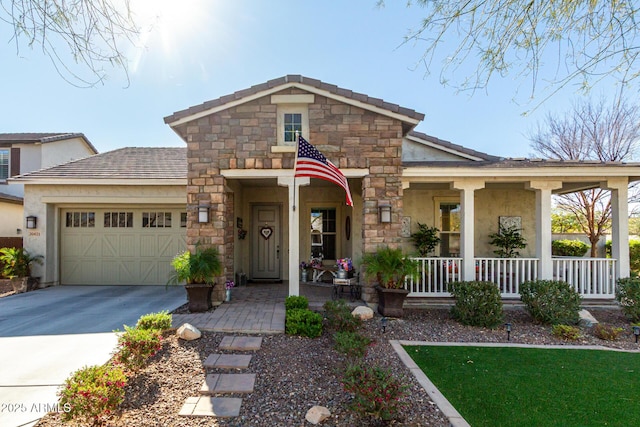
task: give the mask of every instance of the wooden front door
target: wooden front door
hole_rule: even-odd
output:
[[[252,211],[252,230],[251,234],[252,256],[251,271],[253,279],[262,280],[281,280],[281,238],[280,205],[254,205]]]

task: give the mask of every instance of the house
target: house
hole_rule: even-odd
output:
[[[3,220],[0,224],[0,247],[11,246],[22,246],[22,234],[26,226],[22,206],[24,191],[23,185],[19,183],[8,185],[8,179],[15,176],[60,164],[76,159],[89,156],[97,153],[96,149],[82,133],[0,133],[0,213]]]
[[[629,183],[640,179],[640,164],[627,164],[504,158],[475,151],[413,130],[425,117],[416,111],[303,76],[288,75],[174,113],[163,120],[186,142],[186,149],[121,149],[15,178],[25,185],[25,214],[37,216],[39,234],[26,236],[24,245],[45,256],[42,281],[53,284],[88,283],[161,283],[169,258],[183,246],[214,245],[220,250],[225,269],[213,298],[222,302],[224,280],[242,272],[255,281],[288,281],[289,294],[299,294],[299,263],[321,255],[326,266],[345,256],[355,261],[384,244],[413,252],[410,236],[420,222],[439,228],[441,241],[435,257],[421,259],[422,275],[408,284],[412,296],[445,296],[447,283],[457,280],[492,280],[506,297],[517,296],[520,282],[536,278],[556,278],[570,281],[585,297],[612,298],[615,278],[629,275],[627,232],[627,190]],[[592,187],[610,188],[613,199],[613,259],[553,259],[551,255],[551,196]],[[293,177],[298,133],[322,152],[347,176],[355,205],[346,206],[344,189],[323,180]],[[529,244],[518,259],[495,259],[488,235],[498,230],[498,223],[518,225]],[[372,305],[377,301],[372,282],[363,288],[363,299]]]

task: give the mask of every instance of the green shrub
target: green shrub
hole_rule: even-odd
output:
[[[121,368],[109,365],[85,367],[75,372],[66,380],[58,393],[60,406],[63,410],[61,416],[64,421],[79,420],[94,425],[101,424],[111,414],[118,409],[119,405],[124,401],[127,378]]]
[[[577,324],[579,320],[579,314],[581,302],[581,297],[567,282],[547,280],[538,280],[523,283],[520,287],[520,293],[522,301],[530,315],[537,321],[546,324]]]
[[[286,315],[285,332],[290,335],[298,335],[313,338],[319,337],[322,333],[322,323],[323,319],[320,314],[307,309],[297,309],[286,310]]]
[[[347,356],[353,358],[361,358],[365,356],[368,346],[373,341],[369,338],[361,335],[356,332],[346,331],[348,332],[336,332],[333,336],[335,350],[346,355]]]
[[[372,366],[357,364],[348,367],[343,378],[343,386],[346,391],[354,395],[351,408],[362,415],[366,415],[371,416],[379,420],[392,420],[402,405],[400,400],[404,394],[407,387],[402,385],[399,381],[395,379],[389,371],[376,366]]]
[[[630,269],[633,277],[638,277],[640,274],[640,240],[634,240],[629,240],[629,247]],[[605,248],[607,257],[612,257],[612,241],[608,240],[605,245]]]
[[[118,338],[118,347],[114,357],[116,362],[123,364],[126,368],[134,371],[142,367],[146,364],[147,359],[157,353],[161,348],[161,341],[162,339],[160,331],[152,329],[145,329],[131,328],[125,325],[125,330]]]
[[[359,317],[355,317],[351,314],[352,310],[343,298],[335,301],[327,301],[323,306],[328,328],[335,331],[350,332],[356,331],[361,325],[362,321]]]
[[[610,341],[615,341],[618,337],[624,330],[623,328],[610,326],[605,324],[596,324],[593,329],[593,334],[600,339]]]
[[[291,295],[293,296],[288,296],[285,300],[285,310],[300,309],[308,309],[308,301],[306,297],[302,296],[297,296]]]
[[[617,280],[616,295],[616,299],[619,303],[624,314],[633,321],[640,321],[640,278],[622,278]]]
[[[552,326],[552,334],[556,337],[564,340],[568,340],[573,341],[578,340],[581,336],[581,332],[579,328],[575,326],[567,325],[557,324]]]
[[[489,327],[494,327],[502,323],[503,319],[503,307],[500,292],[498,288],[494,283],[483,281],[471,281],[467,282],[458,282],[453,284],[451,292],[456,304],[451,308],[452,317],[461,323],[467,325]]]
[[[151,329],[158,330],[162,331],[170,329],[172,325],[172,315],[167,311],[162,311],[157,313],[152,313],[141,316],[137,321],[136,328],[141,329]]]
[[[586,243],[579,240],[574,240],[564,239],[562,240],[556,240],[552,241],[552,255],[559,256],[565,256],[580,257],[584,256],[589,249],[590,245]]]

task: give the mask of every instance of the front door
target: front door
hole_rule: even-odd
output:
[[[280,272],[281,267],[280,220],[280,205],[254,205],[252,211],[252,228],[251,239],[252,245],[252,264],[251,271],[253,279],[264,280],[277,280],[281,279]]]

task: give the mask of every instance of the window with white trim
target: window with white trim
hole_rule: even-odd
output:
[[[104,228],[133,228],[133,212],[104,212]]]
[[[142,212],[142,228],[171,228],[171,212]]]
[[[461,218],[461,208],[459,202],[441,201],[438,209],[440,236],[440,256],[447,257],[460,257],[460,240]]]
[[[296,143],[296,131],[305,138],[309,140],[309,105],[315,103],[315,96],[312,94],[280,94],[271,96],[271,103],[277,105],[277,144],[281,150],[286,147],[285,151],[289,151],[291,147],[295,147]]]
[[[284,123],[284,140],[285,144],[296,144],[296,135],[302,135],[302,113],[285,113],[283,121]]]
[[[337,217],[336,208],[312,208],[310,217],[311,225],[311,257],[328,260],[336,260],[337,234]]]
[[[7,149],[0,149],[0,180],[7,180],[9,177],[9,159],[10,151]]]
[[[95,228],[95,212],[81,211],[75,211],[73,212],[66,212],[66,228]]]

